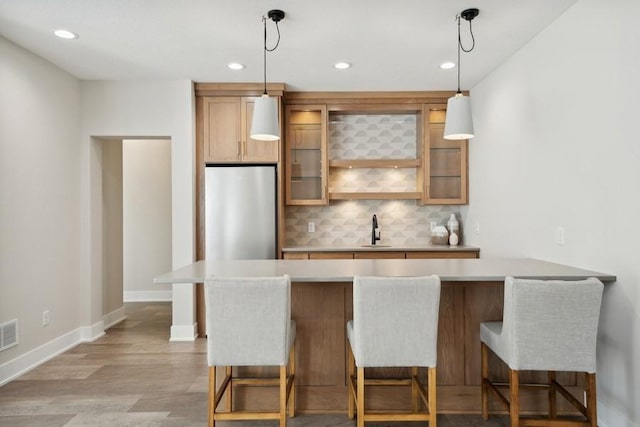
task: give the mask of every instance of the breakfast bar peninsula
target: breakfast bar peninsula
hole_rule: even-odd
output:
[[[426,259],[268,260],[200,261],[156,278],[154,283],[195,284],[212,277],[251,277],[289,275],[292,281],[292,316],[297,322],[297,355],[296,359],[297,409],[302,412],[312,413],[347,412],[347,347],[345,325],[352,317],[352,280],[355,275],[388,277],[438,275],[442,282],[439,317],[437,378],[438,411],[444,413],[480,413],[480,355],[479,324],[484,321],[501,320],[503,307],[503,283],[506,275],[518,278],[576,280],[595,277],[606,283],[615,282],[616,276],[533,259],[513,259],[483,258],[479,259]],[[246,408],[259,407],[272,398],[268,390],[248,391],[236,394],[236,403]],[[372,405],[380,407],[402,408],[407,399],[401,395],[391,395],[381,387],[371,393]],[[538,392],[521,394],[522,407],[530,411],[545,410],[546,397]],[[406,374],[401,368],[369,369],[366,376]],[[580,378],[571,373],[561,373],[557,376],[566,385],[579,385]],[[491,375],[506,377],[506,370],[493,360],[489,365],[497,368]],[[249,375],[259,375],[261,371],[245,369]],[[538,379],[532,372],[528,378],[523,374],[523,380]]]

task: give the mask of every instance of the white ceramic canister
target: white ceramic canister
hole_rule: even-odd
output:
[[[457,246],[459,241],[458,236],[456,233],[451,233],[449,237],[449,242],[450,246]]]
[[[458,244],[459,238],[459,223],[456,218],[454,213],[451,213],[449,220],[447,222],[447,227],[450,235],[456,234],[456,245]],[[455,244],[451,243],[449,244],[453,245]]]

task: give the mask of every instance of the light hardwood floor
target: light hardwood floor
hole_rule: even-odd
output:
[[[0,426],[14,427],[37,426],[55,427],[60,426],[157,427],[175,427],[206,426],[207,412],[207,385],[206,342],[203,338],[193,342],[168,342],[171,313],[171,303],[126,303],[127,320],[109,329],[105,336],[91,343],[81,344],[0,388]],[[438,427],[501,427],[509,425],[506,417],[493,417],[486,423],[477,415],[438,415]],[[287,423],[293,427],[314,426],[354,426],[355,422],[347,419],[346,414],[329,415],[299,415]],[[278,426],[276,421],[260,422],[219,422],[220,426],[239,427]],[[379,427],[388,425],[400,427],[426,425],[422,423],[373,423],[367,425]]]

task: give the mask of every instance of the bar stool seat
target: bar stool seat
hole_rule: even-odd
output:
[[[487,421],[489,414],[488,394],[491,390],[510,412],[511,427],[532,425],[539,426],[580,426],[597,427],[596,398],[596,339],[603,288],[603,284],[596,278],[578,281],[516,279],[507,276],[504,286],[504,309],[502,322],[483,322],[480,326],[482,386],[482,416]],[[520,417],[519,388],[536,387],[548,390],[549,417]],[[556,371],[583,372],[585,376],[586,405],[581,402],[556,380]],[[508,366],[508,383],[500,383],[489,379],[488,350],[490,350]],[[584,415],[584,420],[560,419],[557,412],[556,391]],[[548,380],[546,384],[520,384],[519,374],[521,370],[548,371]],[[503,387],[509,387],[509,399],[499,389]]]
[[[349,344],[348,418],[352,419],[357,411],[357,427],[363,427],[366,421],[428,421],[430,426],[436,427],[436,373],[438,318],[440,295],[440,278],[434,275],[425,277],[410,277],[392,278],[355,276],[353,283],[353,320],[346,325]],[[365,410],[365,388],[369,385],[398,385],[411,386],[412,411],[408,412]],[[365,379],[365,367],[411,367],[411,377],[407,379]],[[427,386],[426,390],[419,378],[420,367],[427,368]],[[420,397],[425,406],[425,410],[420,410]]]
[[[295,415],[295,350],[296,324],[291,318],[290,296],[291,284],[289,275],[278,277],[248,278],[216,278],[205,281],[205,296],[207,339],[207,355],[209,370],[209,391],[208,418],[210,427],[214,427],[217,420],[278,419],[280,427],[285,427],[287,407],[291,418]],[[275,411],[234,411],[233,394],[233,385],[254,386],[279,386],[279,409]],[[279,366],[279,378],[238,378],[233,371],[234,366]],[[224,367],[225,375],[221,385],[217,388],[216,367]],[[225,411],[218,410],[222,398],[226,394]]]

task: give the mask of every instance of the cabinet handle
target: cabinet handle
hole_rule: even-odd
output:
[[[240,159],[241,157],[241,141],[237,141],[237,158]]]

